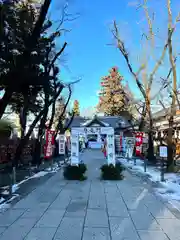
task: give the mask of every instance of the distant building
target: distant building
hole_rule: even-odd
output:
[[[170,108],[165,109],[167,110],[163,109],[153,114],[154,128],[155,128],[154,130],[156,138],[159,136],[160,137],[164,137],[168,134],[167,133],[169,126],[168,117],[170,114]],[[176,138],[180,138],[180,110],[177,110],[176,113],[175,117],[174,115],[173,137]]]
[[[99,116],[95,115],[94,117],[90,118],[86,118],[79,116],[74,117],[74,118],[69,128],[78,127],[113,127],[115,132],[115,134],[119,135],[121,131],[122,132],[126,133],[133,129],[132,128],[131,125],[131,121],[128,116]],[[67,121],[68,123],[68,120]]]

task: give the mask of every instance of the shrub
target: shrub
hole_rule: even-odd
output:
[[[104,180],[122,180],[123,178],[122,172],[124,169],[124,168],[121,163],[116,163],[115,167],[113,164],[105,164],[100,168],[101,170],[101,178]]]
[[[85,177],[84,175],[87,170],[87,168],[85,164],[83,163],[80,164],[76,166],[68,165],[64,168],[64,172],[63,174],[65,179],[70,180],[78,180],[82,181],[86,179],[86,175]]]

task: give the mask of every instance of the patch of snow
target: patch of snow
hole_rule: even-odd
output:
[[[28,178],[30,179],[42,177],[49,173],[50,172],[41,171],[35,174]],[[27,180],[28,180],[28,179],[27,178]]]
[[[5,190],[1,193],[4,195],[9,195],[9,191],[7,190]]]
[[[19,50],[15,49],[13,49],[10,51],[14,54],[12,55],[20,55],[20,54]]]
[[[32,55],[34,56],[37,55],[37,51],[32,51],[31,54]]]
[[[12,187],[12,193],[15,193],[19,188],[19,184],[14,184]]]
[[[4,202],[5,200],[2,196],[0,199],[0,203]]]
[[[50,169],[52,168],[49,168],[45,171],[41,171],[35,174],[30,177],[25,177],[25,179],[18,183],[13,185],[12,188],[12,193],[15,193],[20,187],[20,185],[26,182],[31,179],[38,178],[42,177],[50,173],[54,173],[58,172],[61,167],[57,167],[59,166],[55,164],[53,166],[53,170]],[[9,195],[9,186],[5,186],[1,188],[5,190],[1,192],[3,195]],[[13,200],[14,199],[10,199],[9,201],[8,199],[8,202]],[[0,205],[2,201],[1,200],[0,198]],[[16,195],[14,194],[13,194],[14,196]],[[1,204],[0,207],[1,209]]]
[[[155,194],[161,197],[165,200],[169,202],[172,206],[180,210],[180,175],[176,173],[166,173],[164,176],[165,180],[166,181],[162,182],[161,181],[160,171],[154,167],[150,166],[147,166],[146,172],[144,172],[144,163],[143,161],[138,159],[134,162],[134,160],[129,160],[121,158],[122,159],[118,159],[123,165],[130,169],[132,173],[140,173],[143,175],[148,177],[151,182],[159,183],[160,187],[156,188],[155,189]],[[136,165],[133,164],[136,162]]]
[[[11,206],[11,202],[20,195],[16,194],[14,194],[9,200],[1,204],[0,205],[0,211],[1,213],[7,211]],[[0,200],[0,203],[6,200],[3,198],[1,198]],[[1,201],[1,199],[2,199],[4,200]]]

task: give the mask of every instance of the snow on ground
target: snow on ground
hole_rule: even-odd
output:
[[[0,213],[1,213],[8,210],[11,206],[11,202],[20,195],[16,194],[15,194],[7,201],[3,198],[0,199],[0,204],[1,202],[0,207]]]
[[[58,172],[61,167],[62,166],[58,166],[58,164],[53,164],[52,169],[51,168],[47,168],[46,170],[38,172],[39,173],[33,174],[33,175],[29,177],[25,177],[25,179],[18,183],[13,185],[12,187],[12,191],[13,195],[12,198],[7,201],[2,196],[0,199],[0,211],[1,213],[2,209],[7,209],[12,205],[10,204],[16,197],[20,196],[18,194],[14,194],[20,187],[20,185],[26,182],[31,179],[38,178],[42,177],[50,173],[54,173]],[[2,188],[5,190],[0,193],[5,196],[6,194],[8,197],[9,193],[9,186],[6,186]]]
[[[118,160],[126,167],[131,170],[131,172],[138,174],[138,173],[142,175],[147,177],[150,181],[158,184],[158,188],[155,188],[155,193],[159,196],[168,201],[171,205],[179,210],[180,210],[180,174],[176,173],[166,173],[165,176],[165,181],[161,183],[160,171],[154,167],[150,166],[147,166],[146,172],[144,172],[144,161],[137,159],[136,161],[136,165],[134,165],[134,160],[131,160],[127,161],[127,159],[119,158]]]

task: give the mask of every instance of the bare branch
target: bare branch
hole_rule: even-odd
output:
[[[143,88],[142,84],[139,79],[138,76],[133,69],[129,60],[129,57],[124,45],[124,43],[122,42],[120,37],[119,34],[118,28],[115,19],[114,21],[114,31],[112,31],[113,36],[114,36],[117,41],[117,46],[120,51],[124,57],[126,61],[127,65],[129,69],[129,70],[134,77],[138,86],[144,97],[144,98],[146,97],[146,93],[144,87]],[[141,66],[140,69],[142,70],[144,66]],[[139,69],[137,73],[139,74],[140,70]]]
[[[153,30],[152,21],[150,17],[147,5],[147,0],[144,0],[144,4],[142,4],[142,6],[144,10],[146,18],[148,23],[149,31],[149,37],[151,40],[152,45],[152,49],[154,49],[154,43],[155,45],[154,40],[154,35]]]
[[[51,63],[48,70],[48,75],[50,73],[53,66],[58,58],[62,53],[65,49],[67,45],[67,42],[65,42],[62,47],[60,51],[57,52],[55,56],[51,62]]]

